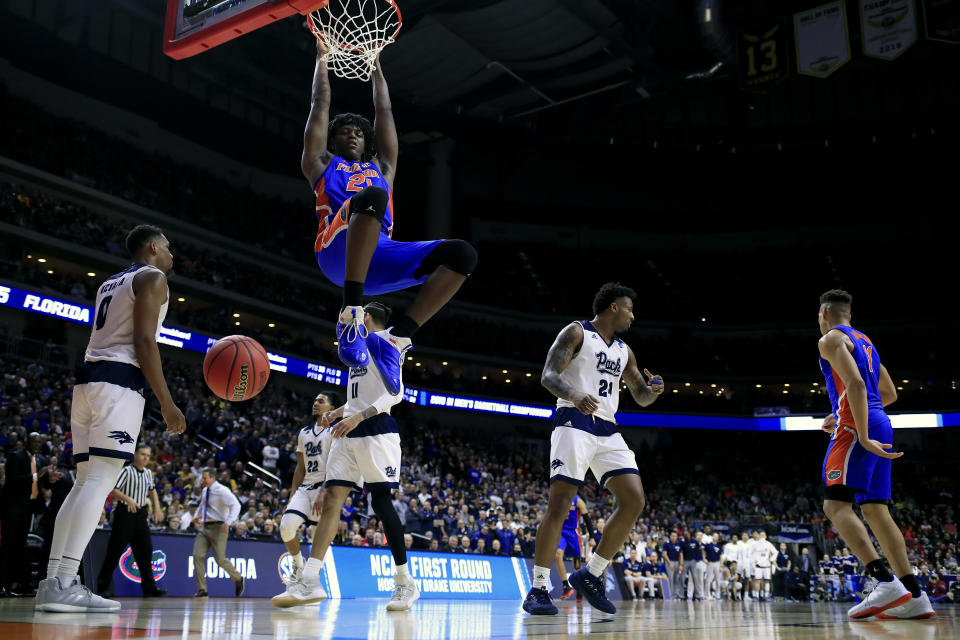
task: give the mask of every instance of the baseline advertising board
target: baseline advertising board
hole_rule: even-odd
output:
[[[409,570],[425,599],[515,599],[524,598],[531,585],[527,563],[524,559],[447,553],[412,552],[407,554]],[[333,546],[328,551],[320,577],[323,586],[332,598],[355,598],[388,597],[392,595],[394,566],[390,550]],[[292,559],[281,542],[249,540],[228,540],[225,555],[246,580],[245,595],[251,597],[271,597],[283,591],[293,569]],[[152,538],[154,549],[152,564],[157,584],[172,596],[186,597],[196,592],[193,558],[194,536],[154,534]],[[139,570],[128,547],[113,573],[115,596],[141,596]],[[208,591],[211,596],[233,597],[234,587],[229,577],[210,555],[205,559]],[[97,530],[84,560],[87,578],[95,580],[105,554],[110,531]]]

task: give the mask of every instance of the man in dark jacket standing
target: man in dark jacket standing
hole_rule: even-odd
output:
[[[25,548],[33,511],[30,502],[39,496],[38,476],[36,455],[42,446],[41,436],[34,432],[29,434],[26,445],[9,453],[6,459],[6,479],[0,516],[2,520],[2,545],[0,545],[0,595],[11,596],[30,594],[29,578],[27,572]]]

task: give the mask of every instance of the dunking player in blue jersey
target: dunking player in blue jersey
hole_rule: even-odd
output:
[[[885,451],[892,448],[893,428],[883,408],[897,399],[895,386],[870,338],[850,325],[852,296],[844,290],[833,289],[821,295],[818,322],[823,337],[819,341],[820,361],[833,411],[824,421],[824,430],[832,430],[832,438],[825,457],[822,472],[825,485],[824,511],[853,551],[865,566],[867,574],[878,581],[877,587],[860,603],[847,611],[851,618],[877,617],[907,619],[932,617],[934,613],[928,598],[921,589],[909,563],[903,536],[890,514],[887,506],[891,499],[891,461],[904,454]],[[853,502],[860,504],[862,513],[899,579],[892,574],[886,560],[878,555],[862,523],[853,510]]]
[[[339,357],[349,367],[367,366],[371,354],[375,357],[389,392],[400,393],[400,364],[415,332],[455,294],[475,266],[478,257],[473,247],[463,240],[439,240],[420,242],[399,242],[392,240],[394,220],[392,189],[396,171],[399,146],[387,84],[378,61],[372,79],[375,120],[373,125],[362,116],[348,113],[329,118],[331,93],[325,57],[327,47],[318,40],[312,95],[312,104],[305,130],[301,169],[316,194],[316,214],[320,222],[314,250],[321,270],[333,283],[343,287],[343,305],[337,328]],[[364,326],[363,293],[378,295],[423,284],[410,309],[392,324],[386,341],[378,338],[369,349]]]
[[[573,565],[575,570],[580,570],[583,554],[581,532],[579,528],[580,517],[582,517],[589,533],[593,531],[593,526],[586,503],[577,495],[575,494],[568,514],[562,525],[560,540],[556,556],[556,564],[559,575],[562,581],[562,590],[561,599],[565,599],[574,594],[574,590],[569,584],[564,563],[564,556],[573,557]],[[577,593],[577,601],[582,600],[582,596]]]

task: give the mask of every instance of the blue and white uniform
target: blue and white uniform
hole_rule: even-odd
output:
[[[551,438],[551,482],[559,479],[582,487],[587,469],[591,469],[602,486],[613,476],[629,473],[639,474],[635,457],[618,431],[615,418],[619,403],[620,381],[628,360],[628,348],[617,336],[608,344],[589,321],[578,321],[583,330],[583,340],[580,348],[560,375],[562,380],[579,391],[588,393],[598,399],[598,410],[592,415],[584,415],[568,400],[558,398]]]
[[[74,456],[77,462],[83,462],[94,456],[132,460],[142,421],[145,401],[144,394],[147,383],[138,363],[134,346],[134,322],[133,315],[135,300],[133,281],[137,274],[151,270],[163,273],[152,265],[137,264],[110,277],[99,287],[96,297],[96,312],[87,349],[74,387],[71,417]],[[169,294],[160,309],[157,320],[157,338],[168,308]]]
[[[347,385],[348,399],[343,415],[344,420],[362,411],[370,405],[378,409],[377,415],[363,421],[344,438],[333,439],[328,459],[325,486],[336,485],[370,489],[382,485],[392,488],[398,487],[401,454],[400,441],[397,424],[389,412],[391,407],[403,400],[403,386],[401,381],[400,392],[394,396],[387,390],[374,358],[367,367],[351,367]],[[389,340],[391,336],[386,329],[368,334],[367,340]]]
[[[296,452],[302,454],[304,459],[305,473],[303,480],[289,501],[285,513],[293,513],[312,525],[316,524],[317,520],[313,517],[313,506],[317,499],[325,481],[327,461],[332,440],[331,429],[326,429],[315,423],[303,428],[299,433]]]

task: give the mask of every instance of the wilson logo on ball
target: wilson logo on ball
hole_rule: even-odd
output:
[[[255,340],[243,335],[234,335],[225,337],[215,342],[206,353],[203,365],[203,376],[210,390],[221,399],[233,402],[250,400],[260,393],[268,382],[270,371],[270,363],[267,351]]]
[[[232,401],[238,401],[243,399],[246,393],[248,378],[248,365],[242,365],[240,369],[240,378],[238,383],[234,387],[233,394],[231,398]]]

